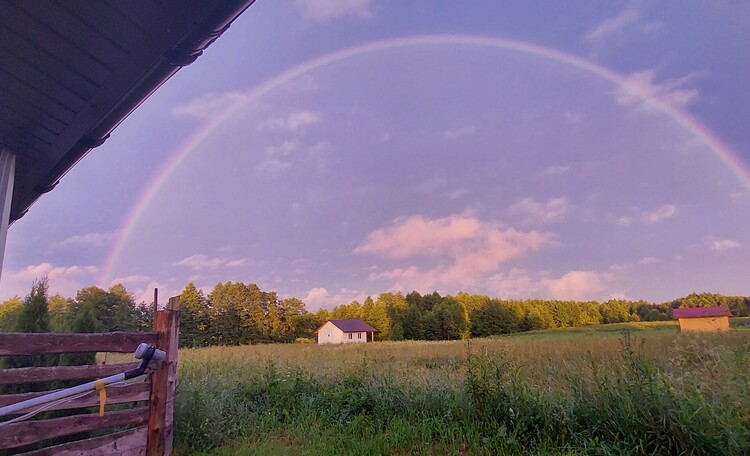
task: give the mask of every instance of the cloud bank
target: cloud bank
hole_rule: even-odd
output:
[[[389,280],[393,289],[413,289],[424,290],[451,287],[471,287],[486,278],[488,274],[496,273],[503,264],[556,243],[553,234],[534,231],[522,231],[504,227],[498,221],[483,221],[474,216],[466,215],[454,215],[442,218],[432,219],[418,215],[397,219],[387,226],[370,232],[354,252],[358,254],[369,254],[390,260],[425,260],[429,266],[403,265],[381,272],[372,272],[370,280]]]

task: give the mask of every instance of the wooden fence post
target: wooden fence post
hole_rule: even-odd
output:
[[[161,367],[152,374],[151,381],[151,397],[149,403],[150,411],[148,425],[147,456],[171,456],[174,430],[174,398],[176,383],[179,335],[179,297],[171,297],[165,310],[154,313],[153,331],[157,334],[157,348],[164,351],[166,355]]]

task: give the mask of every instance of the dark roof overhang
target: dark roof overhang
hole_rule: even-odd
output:
[[[0,146],[16,154],[16,170],[10,218],[11,222],[20,218],[41,195],[52,190],[66,173],[92,149],[102,144],[116,127],[155,90],[181,68],[196,60],[254,0],[111,0],[21,1],[1,0],[0,6]]]

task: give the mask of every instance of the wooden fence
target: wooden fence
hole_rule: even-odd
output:
[[[57,404],[46,410],[68,410],[63,417],[25,420],[0,427],[0,453],[46,456],[96,455],[159,456],[172,454],[174,400],[179,334],[179,298],[171,298],[166,309],[155,313],[152,332],[121,332],[97,334],[0,333],[0,356],[100,352],[133,353],[140,343],[152,344],[167,354],[160,367],[148,377],[140,377],[141,381],[119,385],[113,384],[106,387],[106,402],[104,416],[99,415],[100,396],[96,390],[85,396]],[[135,368],[137,363],[80,366],[34,367],[0,370],[0,385],[38,385],[45,382],[71,381],[78,384],[116,374]],[[49,392],[49,391],[0,395],[0,407],[20,402]],[[55,445],[55,439],[66,437],[75,440]],[[114,404],[128,404],[114,407],[118,410],[108,409]],[[97,412],[91,414],[93,406]]]

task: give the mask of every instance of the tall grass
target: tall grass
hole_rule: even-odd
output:
[[[625,332],[615,337],[594,337],[560,333],[463,342],[397,342],[331,347],[310,345],[254,346],[181,351],[176,402],[176,446],[178,454],[474,454],[750,454],[750,365],[747,332],[737,330],[725,335],[694,336],[662,331],[637,333]]]

